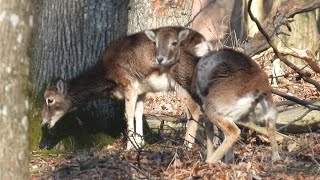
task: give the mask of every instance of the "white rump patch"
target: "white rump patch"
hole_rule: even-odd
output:
[[[226,115],[233,119],[235,121],[239,120],[239,118],[244,117],[242,116],[248,114],[251,109],[252,105],[255,100],[251,93],[250,94],[246,96],[239,99],[234,106],[230,108],[226,111]]]
[[[258,102],[257,101],[257,105],[255,102],[257,97],[256,97],[251,93],[241,98],[232,106],[227,107],[223,109],[225,113],[223,114],[233,119],[233,121],[237,121],[242,119],[243,118],[248,115],[248,121],[262,122],[266,120],[267,119],[276,119],[277,115],[277,111],[269,104],[271,102],[266,101],[264,98]]]
[[[195,50],[196,56],[201,57],[205,56],[207,54],[211,51],[213,50],[213,48],[212,44],[208,41],[203,41],[205,42],[202,42],[198,44],[195,46]]]

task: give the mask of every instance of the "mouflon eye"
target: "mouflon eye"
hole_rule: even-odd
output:
[[[178,42],[172,42],[171,46],[176,47],[178,44]]]
[[[54,103],[54,99],[47,98],[47,102],[46,100],[47,104],[48,105],[53,104]]]

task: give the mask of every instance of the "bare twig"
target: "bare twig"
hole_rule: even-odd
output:
[[[296,66],[285,58],[278,50],[275,45],[271,40],[269,36],[264,30],[259,22],[257,18],[254,17],[251,11],[251,8],[252,0],[249,0],[248,5],[248,12],[250,17],[252,21],[254,21],[258,28],[261,33],[262,33],[269,45],[273,50],[276,56],[283,62],[288,66],[299,74],[303,79],[305,81],[313,85],[317,88],[318,91],[320,91],[320,84],[316,81],[311,78],[310,78],[302,71]]]
[[[297,103],[293,101],[287,100],[283,100],[285,101],[275,102],[276,107],[283,106],[290,106],[298,104]],[[320,99],[316,99],[318,100],[305,100],[306,102],[312,104],[318,101],[320,101]]]
[[[184,139],[184,141],[187,141],[189,143],[193,144],[197,143],[201,146],[199,147],[205,148],[205,144],[204,146],[203,142],[201,142],[195,137],[189,134],[189,136],[191,136],[195,141],[196,142],[192,143],[188,141]],[[186,148],[188,148],[187,146]]]
[[[177,150],[178,149],[175,149],[175,153],[171,161],[167,167],[167,171],[169,168],[174,162],[177,158],[178,157]]]
[[[139,172],[144,176],[146,176],[142,179],[150,179],[150,174],[149,173],[144,171],[139,167],[137,167],[129,163],[127,164]]]
[[[317,169],[320,170],[320,164],[315,158],[315,154],[313,150],[314,149],[310,147],[311,152],[312,154],[311,158],[313,161],[314,162],[318,165],[319,168]]]
[[[311,110],[320,110],[320,106],[316,105],[304,100],[302,100],[294,96],[289,95],[278,90],[274,89],[272,89],[272,93],[273,93],[286,99],[294,102],[301,105],[306,107],[310,109]]]
[[[188,27],[196,18],[199,14],[212,4],[217,0],[213,0],[210,2],[205,6],[200,9],[199,12],[196,13],[193,17],[188,23],[184,25],[184,27]]]

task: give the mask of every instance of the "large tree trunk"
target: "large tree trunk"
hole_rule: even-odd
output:
[[[189,0],[168,1],[158,0],[130,0],[129,11],[128,35],[145,29],[154,28],[162,26],[177,25],[183,26],[187,23],[190,17],[190,11],[193,3]]]
[[[32,14],[33,10],[32,1],[28,0],[24,1],[13,0],[13,1],[5,0],[7,1],[0,0],[0,7],[0,77],[1,84],[0,93],[0,147],[0,179],[28,179],[29,175],[28,166],[29,155],[28,144],[28,122],[27,113],[29,105],[28,95],[28,91],[30,87],[28,66],[29,66],[31,45],[30,41],[33,18]]]
[[[41,1],[39,16],[37,20],[37,31],[34,55],[32,66],[33,66],[33,91],[36,93],[40,92],[48,83],[52,78],[57,77],[68,80],[82,72],[97,61],[110,42],[118,39],[126,35],[127,18],[126,7],[126,0],[115,2],[111,0],[107,1],[99,0],[100,1],[80,0],[57,0],[55,1]]]
[[[53,1],[42,1],[38,8],[39,12],[37,22],[37,33],[35,39],[35,47],[33,56],[32,69],[33,88],[34,96],[42,95],[42,91],[51,80],[58,78],[69,80],[97,62],[109,43],[126,35],[127,27],[127,0],[114,1],[112,0],[99,0],[95,1],[87,0],[55,0]],[[99,131],[103,130],[108,132],[115,131],[119,131],[119,125],[123,119],[123,114],[122,105],[111,100],[101,100],[90,103],[79,111],[87,112],[87,116],[75,116],[71,115],[70,118],[75,125],[80,120],[82,125],[84,120],[90,124],[95,124]],[[63,119],[60,121],[69,121]],[[40,128],[35,126],[34,129]]]

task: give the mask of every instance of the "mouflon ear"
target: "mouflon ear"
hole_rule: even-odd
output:
[[[155,38],[155,33],[151,30],[145,30],[144,32],[151,41],[155,42],[156,41]]]
[[[189,32],[189,29],[184,29],[180,31],[178,35],[179,42],[181,42],[186,39],[186,38],[189,34],[190,30]]]
[[[67,83],[65,81],[61,80],[59,80],[56,85],[56,87],[59,93],[63,95],[67,95]]]

